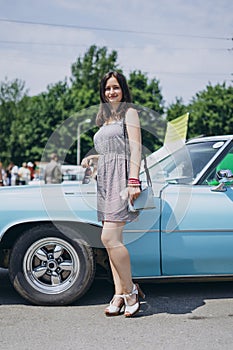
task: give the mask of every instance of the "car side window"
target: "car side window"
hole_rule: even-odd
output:
[[[233,173],[233,147],[232,147],[222,160],[221,160],[213,170],[208,176],[205,181],[207,183],[210,185],[216,185],[219,183],[216,178],[216,173],[220,170],[231,170]]]

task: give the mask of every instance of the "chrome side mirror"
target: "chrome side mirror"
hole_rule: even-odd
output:
[[[211,188],[211,191],[224,192],[227,190],[225,184],[233,181],[233,174],[231,170],[229,169],[225,169],[227,170],[219,170],[216,174],[216,180],[220,183],[216,186]]]

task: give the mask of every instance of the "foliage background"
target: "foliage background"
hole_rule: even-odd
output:
[[[107,47],[98,47],[93,44],[87,51],[83,57],[79,57],[71,66],[71,75],[69,79],[62,80],[53,85],[49,85],[46,91],[36,96],[29,96],[25,83],[18,79],[9,82],[7,78],[0,85],[0,116],[1,120],[0,129],[1,136],[0,141],[0,159],[5,166],[11,161],[18,165],[25,161],[40,161],[43,156],[47,157],[44,150],[57,152],[59,156],[63,156],[65,146],[69,143],[70,147],[64,158],[65,163],[76,164],[77,155],[76,138],[75,139],[77,125],[88,117],[92,120],[81,135],[81,158],[93,148],[93,136],[97,129],[95,123],[96,108],[99,102],[99,82],[104,74],[111,70],[123,71],[117,62],[117,51],[108,52]],[[188,133],[188,138],[203,135],[232,134],[233,120],[233,86],[228,86],[224,83],[213,86],[209,83],[204,90],[196,93],[189,104],[184,104],[182,98],[178,95],[174,103],[165,108],[165,102],[163,98],[160,83],[156,78],[149,80],[146,74],[140,71],[131,71],[127,77],[135,104],[146,108],[141,114],[141,122],[143,129],[143,142],[146,148],[152,152],[161,146],[162,138],[165,131],[165,123],[187,112],[190,114]],[[54,131],[58,129],[62,130],[56,143],[46,148],[47,143]],[[66,120],[74,115],[74,117],[68,127],[60,128]],[[147,113],[148,108],[153,113]]]

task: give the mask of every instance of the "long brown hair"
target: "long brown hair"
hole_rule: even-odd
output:
[[[126,111],[130,106],[132,102],[132,100],[129,88],[126,79],[122,73],[115,71],[110,71],[103,77],[100,83],[100,100],[101,100],[100,104],[99,111],[96,118],[96,123],[98,126],[102,126],[110,117],[112,117],[116,119],[121,119],[124,115]],[[108,102],[105,96],[105,89],[108,79],[112,77],[115,77],[117,80],[121,88],[122,92],[122,99],[116,112],[111,108],[111,104],[109,103]]]

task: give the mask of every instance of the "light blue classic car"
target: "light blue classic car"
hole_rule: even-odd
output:
[[[192,139],[174,153],[164,156],[160,160],[156,158],[156,153],[149,156],[148,163],[153,184],[155,208],[141,212],[138,221],[125,225],[124,239],[130,253],[134,280],[146,281],[155,280],[161,281],[199,279],[211,280],[224,279],[233,280],[233,191],[231,185],[233,178],[233,135]],[[101,224],[97,222],[96,209],[96,184],[94,182],[87,184],[72,184],[7,187],[0,188],[1,207],[0,234],[0,266],[9,269],[9,274],[13,285],[20,295],[32,303],[40,305],[61,305],[70,304],[87,292],[95,277],[111,278],[108,259],[100,240]],[[145,182],[145,176],[142,170],[141,179]]]

